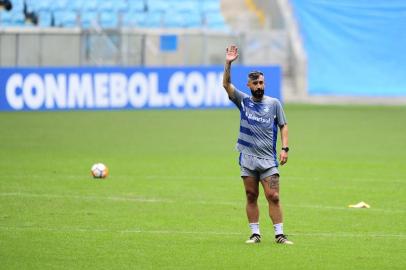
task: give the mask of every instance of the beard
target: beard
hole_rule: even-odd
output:
[[[262,99],[264,95],[264,90],[262,89],[258,89],[256,90],[251,90],[252,96],[256,98],[257,99]]]

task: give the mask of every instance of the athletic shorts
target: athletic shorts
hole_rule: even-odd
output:
[[[279,171],[277,166],[275,166],[275,161],[270,159],[266,159],[260,158],[253,156],[240,153],[239,162],[241,174],[241,177],[246,176],[250,176],[254,177],[258,180],[261,180],[272,175],[277,174],[279,175]]]

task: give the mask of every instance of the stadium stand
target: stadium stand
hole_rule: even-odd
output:
[[[35,25],[37,24],[41,27],[74,27],[89,28],[93,26],[98,26],[107,29],[126,27],[153,28],[205,28],[223,30],[228,30],[229,28],[224,19],[220,5],[221,0],[118,0],[114,1],[96,0],[88,0],[84,1],[78,0],[43,0],[39,1],[33,0],[11,0],[13,7],[9,12],[4,11],[0,11],[0,26],[26,26],[30,21],[25,14],[29,13],[31,17],[37,17],[37,23],[30,23]],[[26,4],[26,13],[22,12]]]

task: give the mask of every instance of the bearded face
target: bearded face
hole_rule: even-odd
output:
[[[252,72],[249,74],[249,78],[247,86],[250,88],[252,95],[255,99],[261,100],[263,98],[264,94],[265,85],[264,81],[264,77],[262,73],[263,72]]]
[[[262,99],[262,98],[264,94],[264,89],[261,89],[259,88],[255,90],[251,89],[252,96],[256,98],[257,99]]]

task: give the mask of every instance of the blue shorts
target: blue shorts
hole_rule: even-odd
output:
[[[254,177],[258,180],[262,180],[266,178],[275,174],[279,175],[279,171],[277,166],[275,166],[276,162],[271,159],[265,159],[245,154],[241,153],[239,159],[240,170],[241,172],[241,177],[246,176],[250,176]]]

